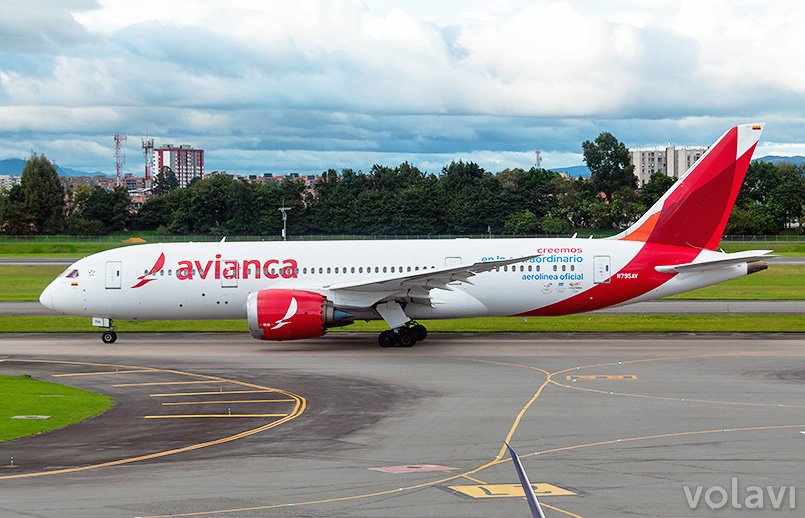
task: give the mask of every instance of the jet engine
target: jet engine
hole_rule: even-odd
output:
[[[328,326],[347,325],[352,321],[344,321],[354,316],[348,313],[335,309],[332,302],[322,295],[314,292],[286,289],[266,289],[250,293],[247,300],[247,311],[250,333],[255,338],[263,340],[292,340],[318,337],[324,335]]]

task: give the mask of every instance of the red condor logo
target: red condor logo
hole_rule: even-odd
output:
[[[165,257],[162,252],[154,265],[149,272],[137,278],[139,282],[131,288],[137,288],[143,286],[148,283],[157,279],[155,276],[157,272],[161,270],[165,262]]]
[[[286,259],[282,261],[275,259],[270,259],[263,261],[257,259],[240,261],[236,260],[221,260],[221,255],[217,254],[214,260],[209,260],[204,263],[198,260],[180,260],[176,269],[176,278],[180,280],[192,280],[197,276],[203,280],[211,274],[214,279],[247,279],[251,278],[258,279],[262,278],[273,279],[281,277],[285,279],[297,278],[298,262],[293,259]],[[163,267],[166,259],[163,252],[152,268],[145,274],[139,277],[137,283],[131,288],[138,288],[156,279],[156,275]]]

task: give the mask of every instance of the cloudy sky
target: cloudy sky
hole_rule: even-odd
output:
[[[114,132],[127,133],[125,171],[141,175],[144,167],[140,138],[148,131],[158,144],[188,144],[205,150],[206,169],[242,173],[320,172],[326,168],[368,170],[376,163],[393,166],[406,160],[433,173],[455,158],[474,162],[491,171],[534,165],[534,150],[541,149],[544,167],[581,165],[581,142],[607,130],[629,146],[710,144],[735,122],[768,122],[757,156],[805,154],[805,10],[800,1],[688,0],[679,1],[629,0],[528,1],[512,0],[226,0],[3,0],[0,4],[0,158],[26,158],[33,149],[66,168],[114,172]]]

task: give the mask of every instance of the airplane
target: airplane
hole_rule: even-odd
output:
[[[729,129],[640,219],[620,234],[605,239],[542,238],[297,242],[225,242],[140,244],[97,253],[77,261],[41,292],[40,303],[62,314],[91,317],[93,325],[104,328],[102,342],[115,343],[114,320],[247,319],[251,336],[263,340],[295,340],[323,336],[328,328],[348,325],[357,320],[383,320],[390,326],[377,337],[381,347],[409,347],[427,338],[427,328],[419,321],[470,317],[537,316],[569,315],[656,299],[719,283],[763,270],[770,250],[752,250],[730,254],[717,249],[764,124],[744,124]]]

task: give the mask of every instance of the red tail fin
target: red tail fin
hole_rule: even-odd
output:
[[[715,250],[718,246],[761,133],[764,124],[746,124],[734,127],[725,133],[640,220],[615,238],[620,239]]]

